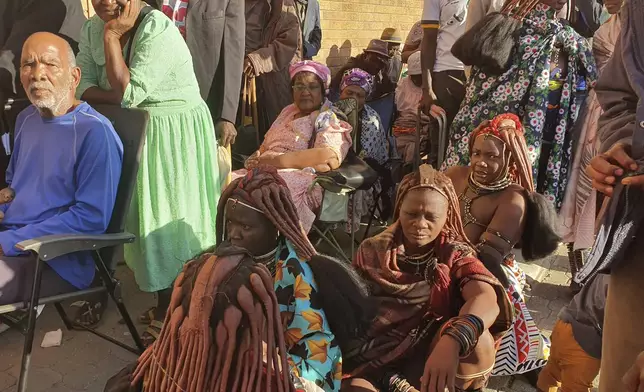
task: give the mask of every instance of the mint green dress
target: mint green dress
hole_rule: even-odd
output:
[[[217,156],[217,145],[213,122],[208,108],[202,99],[194,72],[191,55],[179,31],[169,18],[159,11],[152,11],[144,18],[135,35],[130,65],[130,82],[126,89],[121,105],[126,108],[138,108],[146,110],[150,116],[136,187],[125,229],[137,236],[135,243],[125,247],[126,262],[134,272],[137,283],[142,291],[153,292],[170,288],[187,260],[203,250],[215,244],[215,227],[217,203],[221,192]],[[111,89],[106,72],[103,40],[104,22],[96,15],[83,26],[77,62],[83,73],[77,92],[79,99],[87,89],[94,86],[107,90]]]

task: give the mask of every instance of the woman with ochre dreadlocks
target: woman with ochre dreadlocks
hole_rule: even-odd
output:
[[[363,333],[375,314],[375,307],[371,305],[366,288],[356,273],[347,265],[317,253],[303,231],[288,188],[275,169],[270,167],[258,167],[249,171],[245,176],[235,180],[225,189],[219,202],[217,226],[218,252],[231,246],[245,249],[252,257],[255,263],[263,265],[271,274],[272,287],[268,287],[275,294],[280,323],[285,339],[285,356],[292,378],[300,383],[315,385],[325,392],[339,391],[342,374],[341,348],[346,346],[347,342]],[[184,318],[186,313],[173,315],[169,313],[165,325],[172,324],[173,317]],[[224,389],[220,391],[246,391],[247,389]],[[187,374],[179,373],[182,380],[191,377]],[[202,389],[183,389],[187,391],[202,392]],[[156,392],[155,388],[149,390],[144,388],[144,392]],[[190,362],[198,361],[198,357],[191,357]],[[237,368],[236,362],[229,365]],[[218,310],[215,302],[215,315]]]
[[[279,305],[272,287],[272,279],[267,268],[260,264],[256,264],[246,250],[230,246],[218,248],[216,254],[206,253],[187,264],[175,283],[170,306],[161,335],[157,341],[143,353],[135,367],[127,368],[109,381],[106,392],[129,391],[162,392],[174,391],[199,392],[237,391],[250,392],[259,390],[280,392],[319,391],[317,386],[280,369],[288,369],[285,338],[279,313]]]
[[[488,269],[504,284],[518,315],[513,328],[504,336],[501,346],[496,355],[496,365],[492,375],[510,375],[530,372],[545,366],[549,351],[549,342],[540,333],[525,304],[523,293],[526,283],[525,275],[514,259],[513,248],[520,240],[524,259],[533,260],[545,257],[557,249],[560,239],[553,231],[555,216],[553,208],[544,197],[535,193],[531,166],[521,123],[515,114],[503,114],[479,126],[469,138],[471,166],[459,166],[448,169],[446,173],[451,179],[458,195],[465,233],[469,241],[475,244],[479,257]],[[535,373],[529,373],[530,382],[536,382]]]
[[[460,218],[458,200],[449,178],[427,165],[422,165],[418,171],[405,176],[399,187],[394,215],[395,222],[382,233],[362,242],[353,265],[371,282],[373,293],[380,301],[377,317],[366,334],[355,340],[349,349],[343,351],[345,372],[353,376],[343,382],[343,391],[410,391],[433,392],[482,390],[494,365],[494,343],[512,325],[513,309],[501,284],[482,264],[465,236]]]

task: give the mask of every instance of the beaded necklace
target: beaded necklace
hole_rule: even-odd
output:
[[[459,196],[459,201],[463,203],[462,213],[463,226],[465,227],[472,223],[485,228],[485,225],[481,224],[476,217],[472,214],[471,209],[473,201],[481,196],[483,196],[498,192],[508,188],[511,184],[511,180],[507,174],[500,179],[488,185],[483,184],[479,182],[473,177],[473,173],[470,173],[468,180],[468,184],[464,191]],[[473,197],[469,197],[466,192],[469,190],[476,195]]]
[[[423,278],[426,281],[432,283],[434,274],[433,273],[438,263],[438,259],[435,255],[434,248],[428,252],[424,254],[420,255],[411,255],[399,254],[399,258],[401,262],[415,267],[417,269],[414,273],[415,276]]]
[[[266,254],[255,257],[256,262],[265,265],[273,277],[275,277],[277,260],[275,256],[278,250],[279,245],[272,250]]]

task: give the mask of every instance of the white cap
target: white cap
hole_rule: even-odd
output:
[[[408,58],[408,75],[420,75],[422,74],[421,63],[421,51],[419,50],[415,52]]]

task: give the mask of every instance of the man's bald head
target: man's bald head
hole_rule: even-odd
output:
[[[38,108],[42,115],[51,116],[58,116],[64,114],[73,106],[75,101],[74,96],[76,88],[80,81],[80,70],[76,65],[76,61],[72,48],[66,40],[54,34],[45,32],[39,32],[30,36],[24,43],[21,59],[21,82],[30,101]]]

